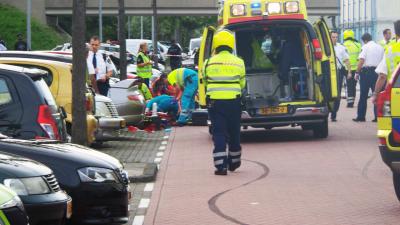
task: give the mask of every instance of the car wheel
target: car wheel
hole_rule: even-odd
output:
[[[328,121],[326,118],[322,123],[314,125],[313,130],[313,134],[315,138],[321,138],[319,139],[327,138],[329,133],[328,122]]]

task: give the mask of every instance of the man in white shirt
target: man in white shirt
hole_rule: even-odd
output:
[[[387,61],[387,54],[389,53],[385,53],[382,60],[375,71],[379,76],[375,86],[375,89],[374,94],[372,100],[375,105],[376,103],[376,99],[378,94],[383,90],[387,80],[388,80],[388,76],[390,78],[392,74],[388,74],[395,72],[393,71],[388,72],[390,71],[388,70],[392,68],[388,68]],[[397,20],[394,24],[395,30],[396,40],[395,42],[388,45],[388,48],[392,48],[400,45],[400,20]],[[392,69],[395,69],[397,65],[392,65],[395,67]],[[393,53],[393,48],[392,51]]]
[[[337,122],[336,118],[338,110],[339,110],[341,98],[340,97],[341,91],[342,89],[343,79],[345,76],[347,80],[352,78],[351,67],[349,59],[349,56],[345,47],[339,43],[338,42],[338,34],[336,31],[332,31],[331,34],[331,38],[333,43],[336,56],[338,73],[338,92],[339,96],[338,98],[335,102],[334,109],[331,114],[331,118],[332,122]]]
[[[357,118],[353,119],[353,121],[358,122],[366,122],[367,101],[370,88],[374,92],[375,88],[375,84],[377,80],[378,76],[375,70],[381,61],[384,55],[384,51],[383,47],[373,41],[372,42],[372,37],[369,33],[365,33],[362,37],[362,41],[365,43],[359,56],[359,61],[356,73],[356,79],[360,81],[360,97],[358,105]],[[376,122],[377,117],[376,113],[376,109],[374,106],[374,112],[375,118],[371,121]]]
[[[112,74],[112,67],[106,62],[105,58],[102,53],[98,52],[100,45],[100,41],[97,36],[93,36],[90,40],[90,50],[87,59],[88,71],[92,85],[96,92],[102,95],[107,96],[110,85],[109,84],[109,79]]]

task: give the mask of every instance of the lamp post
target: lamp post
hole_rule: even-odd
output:
[[[118,23],[118,37],[120,48],[120,79],[122,80],[127,79],[127,64],[126,45],[125,22],[125,7],[124,0],[119,0],[119,4]]]
[[[27,25],[26,23],[27,27],[27,37],[26,35],[27,41],[27,49],[30,50],[31,50],[31,22],[32,6],[32,0],[27,0]]]
[[[157,31],[158,33],[157,24],[157,0],[153,0],[152,5],[153,12],[152,23],[152,33],[153,51],[153,55],[154,65],[157,70],[158,68],[158,48]]]
[[[99,0],[99,34],[100,42],[103,42],[103,24],[102,17],[103,11],[102,13],[103,4],[103,0]]]

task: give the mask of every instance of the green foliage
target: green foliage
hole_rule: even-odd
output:
[[[0,38],[6,42],[8,49],[13,50],[17,38],[17,34],[20,33],[26,37],[26,14],[23,12],[13,7],[5,5],[0,4]],[[32,17],[32,23],[31,27],[32,35],[32,50],[47,50],[51,49],[57,45],[65,42],[61,35],[60,35],[54,30],[48,26],[41,24]]]

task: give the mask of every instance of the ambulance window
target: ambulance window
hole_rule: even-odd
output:
[[[329,36],[326,32],[325,25],[324,27],[323,23],[320,23],[319,26],[321,33],[321,37],[322,35],[323,42],[325,53],[329,58],[331,55],[331,49],[329,43],[330,40],[327,38],[330,38],[330,34]]]

